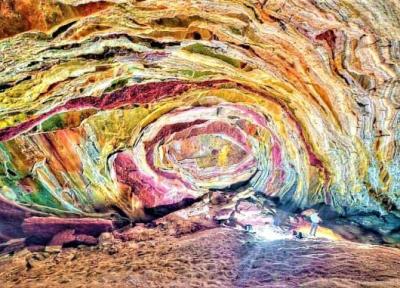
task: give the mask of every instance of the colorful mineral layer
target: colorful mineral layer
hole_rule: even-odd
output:
[[[345,241],[353,241],[349,253],[361,248],[355,245],[400,245],[400,3],[396,0],[171,0],[42,0],[2,0],[0,4],[0,253],[8,255],[27,248],[31,251],[61,246],[100,245],[105,234],[121,241],[138,241],[137,228],[155,229],[153,240],[179,242],[179,235],[188,234],[196,239],[196,231],[213,229],[222,224],[234,229],[223,237],[239,240],[252,234],[275,236],[283,241],[282,249],[295,249],[285,242],[292,230],[308,233],[310,211],[318,211],[323,221],[318,233],[327,239],[316,242],[316,248],[326,242],[332,251],[342,251]],[[249,271],[248,275],[239,275],[240,280],[213,284],[225,287],[297,287],[304,282],[255,282],[249,285],[257,273]],[[265,250],[256,244],[248,255],[231,253],[241,267],[249,261],[249,255]],[[359,282],[330,285],[307,279],[309,287],[361,287]],[[375,248],[367,253],[399,253],[397,248]],[[400,263],[382,255],[390,268],[400,272]],[[175,240],[164,240],[168,224],[174,227]],[[398,287],[400,279],[391,280],[383,287]],[[132,287],[161,287],[150,281]],[[312,245],[312,239],[292,245]]]

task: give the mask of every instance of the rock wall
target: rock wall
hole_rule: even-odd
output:
[[[110,211],[118,211],[134,219],[143,219],[146,209],[172,206],[194,200],[214,190],[228,190],[234,193],[241,185],[302,209],[323,202],[341,213],[375,212],[379,213],[398,212],[400,205],[399,105],[400,33],[400,6],[397,1],[378,0],[308,1],[303,0],[173,1],[65,1],[8,1],[1,3],[0,60],[0,192],[2,201],[23,209],[61,216],[110,217]],[[38,11],[38,18],[24,11]],[[15,16],[25,25],[17,27]]]

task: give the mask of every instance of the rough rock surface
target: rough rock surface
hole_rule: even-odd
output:
[[[378,287],[400,287],[399,274],[400,212],[400,2],[395,0],[181,0],[0,0],[0,287]],[[317,208],[324,221],[317,234],[325,239],[292,240],[289,230],[305,233],[310,229],[304,213]],[[385,243],[392,248],[347,242],[343,239],[366,243]],[[220,225],[246,231],[248,235],[232,229],[215,228]],[[280,239],[283,233],[285,240],[268,241],[257,238]]]
[[[392,288],[399,287],[400,250],[381,246],[363,245],[347,242],[333,242],[321,239],[301,240],[256,241],[250,236],[231,229],[219,228],[188,234],[179,238],[162,234],[150,241],[140,241],[116,242],[107,236],[113,249],[105,243],[97,248],[65,249],[58,253],[31,253],[23,250],[12,257],[0,259],[0,277],[3,287],[72,287],[207,287],[362,287],[379,287]]]
[[[25,218],[40,216],[105,218],[130,222],[150,220],[186,206],[215,191],[227,191],[236,195],[242,188],[274,199],[294,211],[322,205],[330,206],[333,210],[392,242],[398,239],[400,215],[400,158],[398,146],[399,136],[400,6],[398,1],[376,0],[311,1],[305,0],[172,1],[158,0],[59,1],[7,0],[0,3],[0,201],[0,222],[0,242],[26,237],[22,224]]]
[[[25,219],[22,225],[23,230],[26,236],[31,237],[40,237],[45,239],[49,239],[61,232],[68,230],[73,230],[78,234],[84,234],[94,236],[99,236],[103,232],[111,231],[113,227],[112,221],[104,219],[77,218],[73,219],[69,218],[47,217],[32,217]]]
[[[250,184],[269,195],[287,198],[301,206],[326,201],[338,207],[380,211],[395,209],[398,205],[398,159],[397,150],[398,64],[399,6],[393,1],[369,1],[367,6],[361,1],[319,2],[299,1],[196,1],[126,1],[108,1],[100,13],[93,9],[85,16],[84,1],[59,1],[57,8],[40,9],[40,13],[49,14],[57,9],[67,11],[67,7],[81,12],[74,22],[55,35],[52,31],[23,33],[1,40],[1,107],[2,195],[56,213],[64,212],[89,213],[102,205],[113,204],[130,213],[141,205],[148,206],[166,204],[203,193],[201,188],[225,187],[236,183],[231,179],[224,178],[218,166],[248,181],[251,170],[258,168]],[[106,161],[121,149],[142,156],[126,167],[135,171],[122,180]],[[176,152],[179,146],[187,146],[177,133],[185,135],[195,143],[210,143],[219,152],[203,147],[202,161],[194,161],[198,146],[187,147],[187,151]],[[22,9],[6,0],[2,13],[6,26],[13,26],[8,14]],[[166,128],[157,118],[183,125],[158,137],[153,134]],[[140,191],[134,191],[131,184],[139,178],[142,186]],[[186,185],[185,194],[174,197],[174,190]],[[243,158],[241,153],[250,149],[252,158]],[[164,185],[169,188],[157,186],[158,181],[173,181]],[[26,6],[36,7],[35,1],[24,1]],[[184,172],[182,180],[173,173],[178,170]],[[206,180],[218,178],[211,186]],[[219,117],[214,118],[213,109],[217,109]],[[381,21],[370,21],[378,16]],[[94,195],[88,198],[87,190]]]

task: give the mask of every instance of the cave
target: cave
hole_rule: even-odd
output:
[[[0,287],[400,287],[400,25],[400,5],[397,1],[379,0],[272,0],[141,0],[23,0],[0,1]]]

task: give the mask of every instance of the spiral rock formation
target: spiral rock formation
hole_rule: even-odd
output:
[[[233,193],[243,186],[301,209],[324,203],[344,215],[362,212],[400,215],[399,97],[400,31],[400,6],[396,1],[372,0],[315,1],[297,0],[286,1],[226,0],[177,1],[149,0],[70,1],[64,0],[39,5],[36,1],[23,1],[24,5],[8,0],[1,4],[0,52],[0,192],[3,206],[12,205],[23,217],[42,213],[60,216],[110,217],[110,211],[118,211],[134,219],[142,218],[147,209],[176,205],[197,199],[214,190],[228,190]],[[28,17],[25,12],[30,6],[39,16],[29,20],[29,25],[12,28],[15,17]],[[9,215],[7,208],[0,211],[0,215]]]

